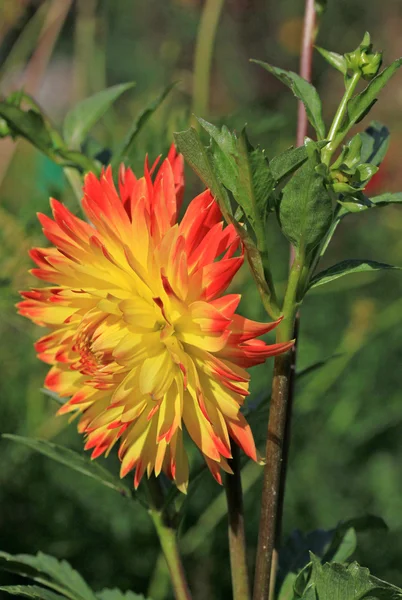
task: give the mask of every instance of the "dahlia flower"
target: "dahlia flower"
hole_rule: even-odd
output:
[[[214,477],[221,483],[221,469],[230,473],[231,439],[252,459],[258,459],[251,429],[239,409],[248,393],[249,377],[246,368],[264,362],[267,357],[286,351],[292,343],[269,345],[255,338],[271,330],[279,321],[263,325],[235,314],[240,298],[238,294],[222,295],[243,262],[239,239],[233,226],[224,227],[220,211],[208,189],[193,199],[180,223],[177,222],[184,186],[182,157],[172,148],[153,180],[156,163],[150,170],[146,159],[144,176],[137,179],[132,171],[121,166],[116,190],[110,166],[98,178],[90,172],[85,178],[82,206],[89,222],[76,217],[60,202],[51,198],[52,218],[38,214],[45,235],[53,246],[32,249],[31,256],[38,266],[31,273],[49,285],[21,293],[25,300],[19,303],[19,313],[51,331],[34,344],[40,359],[52,365],[45,380],[45,387],[66,400],[58,414],[79,413],[78,430],[86,436],[85,449],[92,449],[92,459],[106,453],[118,442],[122,477],[135,468],[134,487],[138,486],[144,473],[159,475],[163,470],[182,491],[186,490],[189,468],[182,437],[185,429],[198,447]]]

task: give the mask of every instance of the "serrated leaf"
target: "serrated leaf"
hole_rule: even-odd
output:
[[[374,600],[381,600],[386,597],[390,600],[395,600],[401,598],[402,590],[392,585],[372,577],[368,569],[361,567],[358,563],[354,562],[347,566],[337,563],[326,563],[323,566],[318,558],[312,555],[312,569],[309,586],[315,586],[317,596],[317,600],[355,600],[369,599]],[[383,595],[388,593],[388,597]],[[305,599],[304,593],[302,598]]]
[[[325,139],[325,127],[322,114],[322,106],[320,98],[317,91],[314,86],[297,74],[291,71],[287,71],[258,60],[250,61],[258,64],[276,77],[291,89],[295,96],[302,101],[305,107],[308,119],[315,130],[319,140]]]
[[[169,94],[176,84],[176,82],[170,84],[141,112],[133,123],[121,145],[113,157],[112,164],[113,166],[117,166],[121,163],[130,164],[132,161],[134,153],[136,149],[136,143],[137,137],[145,125]]]
[[[64,121],[63,128],[64,139],[71,148],[78,149],[91,129],[95,125],[118,98],[126,91],[136,85],[132,82],[113,86],[99,92],[83,100],[75,105],[67,114]]]
[[[0,568],[5,570],[33,580],[53,590],[64,594],[71,598],[72,593],[77,600],[96,600],[95,595],[80,574],[76,571],[65,561],[60,561],[53,557],[39,552],[36,556],[28,555],[11,555],[4,552],[0,552]]]
[[[228,194],[216,176],[214,172],[205,148],[200,139],[197,132],[193,127],[185,131],[174,133],[174,138],[178,149],[192,168],[204,183],[208,187],[218,203],[223,214],[227,222],[231,222],[231,208]]]
[[[65,600],[66,596],[54,592],[38,586],[26,586],[18,585],[16,586],[6,586],[0,587],[0,591],[2,591],[8,594],[17,596],[25,598],[30,598],[34,600]]]
[[[96,480],[103,485],[118,492],[122,495],[128,497],[132,495],[131,490],[119,479],[115,477],[107,470],[100,466],[97,462],[91,461],[88,456],[80,454],[62,446],[43,440],[33,439],[11,434],[3,434],[2,437],[21,444],[46,456],[86,476]]]
[[[315,46],[316,49],[330,65],[342,73],[342,74],[346,75],[347,71],[347,65],[346,60],[344,56],[332,51],[325,50],[323,47]]]
[[[319,165],[318,152],[315,152],[293,176],[284,188],[278,215],[281,228],[285,236],[302,254],[307,256],[311,251],[324,237],[332,222],[332,203],[328,192],[324,184],[324,178],[315,169]]]
[[[389,146],[389,131],[387,127],[376,121],[373,121],[365,131],[358,134],[362,142],[361,151],[361,163],[370,163],[378,167],[384,159]]]
[[[339,135],[341,138],[356,124],[361,121],[371,108],[376,101],[379,93],[399,68],[402,64],[402,58],[399,58],[375,77],[364,90],[349,101],[348,106],[348,117],[341,129]]]
[[[149,598],[147,599],[142,595],[137,594],[131,591],[123,592],[117,589],[105,589],[101,591],[96,593],[97,598],[100,600],[150,600]]]
[[[363,272],[370,272],[382,270],[390,270],[399,269],[401,268],[387,264],[369,260],[351,259],[350,260],[346,260],[330,267],[314,276],[310,281],[309,288],[311,288],[326,284],[345,275]]]

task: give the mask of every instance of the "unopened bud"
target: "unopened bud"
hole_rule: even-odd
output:
[[[345,57],[347,68],[355,73],[359,72],[364,79],[369,80],[376,76],[382,64],[382,52],[372,52],[373,46],[371,42],[369,33],[366,33],[359,47],[353,51],[344,55]]]

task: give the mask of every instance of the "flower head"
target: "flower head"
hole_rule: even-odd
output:
[[[21,293],[25,299],[19,303],[19,313],[51,331],[35,344],[39,359],[52,365],[45,381],[45,387],[67,400],[58,413],[77,412],[80,416],[78,430],[86,435],[86,449],[92,449],[92,458],[107,454],[118,440],[122,477],[135,468],[134,484],[136,488],[144,473],[159,475],[162,470],[184,491],[188,480],[188,464],[183,442],[183,430],[187,431],[202,453],[213,475],[220,482],[220,469],[231,472],[227,460],[231,457],[230,439],[234,440],[252,459],[258,459],[253,436],[240,408],[248,393],[249,375],[245,369],[263,362],[268,357],[287,350],[291,343],[268,345],[255,338],[271,330],[278,322],[263,324],[248,320],[235,313],[241,297],[236,294],[222,295],[243,262],[243,255],[238,255],[239,239],[233,226],[223,227],[221,213],[208,190],[194,198],[179,225],[177,215],[183,195],[183,161],[173,147],[153,180],[154,165],[150,170],[146,160],[144,176],[138,179],[131,170],[121,167],[117,192],[110,167],[98,178],[92,173],[86,175],[82,205],[89,222],[77,218],[63,204],[51,199],[54,220],[42,214],[38,215],[45,234],[54,247],[33,249],[30,254],[38,267],[31,272],[49,286]]]

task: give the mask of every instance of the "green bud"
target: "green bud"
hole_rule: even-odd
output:
[[[360,45],[353,51],[344,55],[346,61],[347,69],[355,73],[360,73],[363,79],[370,80],[377,75],[382,63],[382,52],[372,52],[373,46],[371,42],[370,34],[366,32]]]

